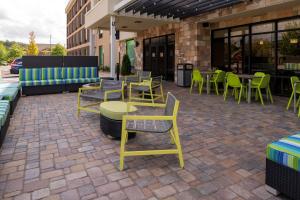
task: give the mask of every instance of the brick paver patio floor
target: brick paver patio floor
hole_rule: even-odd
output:
[[[247,104],[244,100],[239,106],[234,100],[223,101],[222,96],[189,94],[187,89],[177,87],[169,83],[165,89],[173,92],[181,101],[181,107],[178,121],[184,153],[185,169],[181,170],[174,155],[125,158],[126,169],[122,172],[118,171],[119,149],[119,142],[105,137],[101,132],[99,125],[99,117],[93,114],[83,113],[80,118],[76,117],[76,93],[23,97],[21,98],[11,122],[8,133],[0,155],[0,199],[16,199],[20,200],[35,199],[95,199],[102,200],[113,199],[120,200],[127,199],[131,200],[146,199],[152,200],[159,199],[178,200],[201,199],[211,200],[216,199],[283,199],[283,197],[275,197],[266,192],[264,188],[265,160],[265,148],[268,143],[290,134],[299,129],[299,120],[293,112],[284,110],[288,98],[275,97],[275,105],[262,106],[258,103]],[[129,141],[128,146],[139,147],[152,146],[161,147],[169,143],[168,137],[155,134],[146,134]]]

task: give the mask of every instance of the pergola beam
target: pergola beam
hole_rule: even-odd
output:
[[[157,16],[170,18],[170,17],[183,19],[189,17],[194,16],[217,9],[233,5],[238,3],[245,2],[245,0],[137,0],[127,6],[123,9],[126,13],[132,11],[133,11],[133,14],[140,13],[141,15],[144,14]],[[123,10],[119,10],[119,12],[121,11]]]

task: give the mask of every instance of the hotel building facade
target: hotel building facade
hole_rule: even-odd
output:
[[[290,87],[289,76],[300,73],[300,0],[294,0],[172,0],[163,0],[159,1],[153,0],[101,0],[92,2],[89,10],[85,12],[83,29],[93,33],[103,31],[107,38],[101,42],[90,40],[91,35],[87,40],[87,44],[81,44],[84,49],[90,44],[89,50],[95,48],[93,52],[85,52],[91,55],[99,55],[99,46],[108,45],[104,52],[108,52],[106,56],[112,69],[124,54],[134,51],[134,57],[132,63],[136,69],[152,71],[152,75],[161,75],[167,80],[176,80],[176,64],[181,63],[191,63],[197,68],[203,70],[219,68],[224,70],[250,74],[261,71],[271,74],[272,78],[272,91],[279,95],[288,93]],[[116,40],[115,34],[116,30],[133,34],[127,37]],[[68,52],[72,53],[74,48],[68,46]],[[87,1],[84,5],[90,5]],[[67,38],[72,38],[73,34]]]

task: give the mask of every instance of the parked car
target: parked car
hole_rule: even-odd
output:
[[[10,73],[13,74],[19,74],[19,68],[23,67],[22,66],[22,58],[18,58],[16,59],[12,62],[10,66],[11,66]]]

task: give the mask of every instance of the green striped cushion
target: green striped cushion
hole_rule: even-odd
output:
[[[20,81],[37,80],[41,80],[41,68],[21,68],[19,71],[19,79]]]
[[[70,79],[79,78],[79,68],[77,67],[65,67],[64,69],[63,67],[62,74],[63,79]]]
[[[98,76],[97,71],[98,73],[97,68],[98,67],[80,67],[79,70],[79,77],[82,78],[97,78]]]
[[[291,136],[288,137],[272,143],[267,146],[267,158],[277,163],[291,168],[295,170],[300,172],[300,134],[295,135]]]
[[[46,80],[61,79],[61,68],[57,67],[51,67],[47,68],[42,68],[41,72],[42,74],[42,79],[40,80]]]

